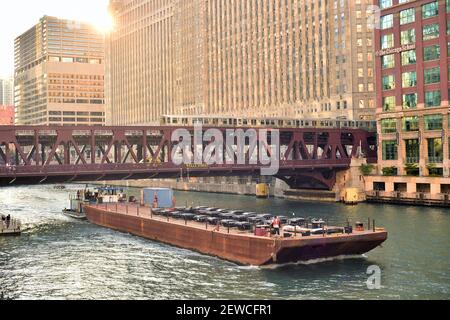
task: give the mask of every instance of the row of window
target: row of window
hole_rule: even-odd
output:
[[[433,84],[440,83],[441,79],[441,72],[440,67],[434,67],[432,68],[424,69],[424,83],[425,85],[429,84]],[[416,71],[411,71],[402,73],[402,88],[408,88],[417,86],[417,75]],[[392,74],[390,75],[383,76],[382,81],[382,88],[384,91],[389,90],[393,90],[396,86],[395,75]],[[450,81],[450,72],[449,74],[449,79],[446,81]],[[448,70],[450,71],[450,65]]]
[[[439,24],[431,24],[423,26],[422,37],[423,41],[433,40],[434,39],[439,38],[440,32]],[[411,29],[407,30],[401,31],[400,36],[400,41],[401,45],[405,45],[412,44],[416,42],[416,33],[415,29]],[[381,49],[389,49],[395,47],[395,43],[394,34],[390,33],[391,34],[386,34],[381,36]],[[448,28],[450,28],[450,23],[448,23]]]
[[[432,115],[424,115],[423,119],[426,131],[442,130],[444,126],[443,125],[444,115],[440,114],[434,114]],[[421,118],[417,116],[409,116],[401,118],[402,124],[402,131],[406,132],[410,132],[419,131],[419,122]],[[382,119],[381,122],[381,133],[386,134],[394,133],[398,132],[397,125],[397,119]],[[450,114],[449,117],[449,129],[450,127]]]
[[[421,9],[422,13],[422,19],[428,19],[439,15],[439,1],[435,1],[422,5]],[[400,25],[403,25],[415,22],[416,20],[416,8],[409,8],[399,12],[400,20]],[[393,27],[394,15],[390,14],[381,17],[381,29],[387,29]],[[392,1],[380,0],[380,6],[382,10],[388,7],[392,6]],[[447,2],[447,12],[449,12],[449,5],[448,7],[450,1],[446,0]],[[400,1],[400,3],[404,3],[409,1]]]
[[[430,138],[426,139],[427,145],[427,149],[428,163],[433,164],[438,164],[443,162],[444,157],[443,138]],[[419,139],[405,139],[404,142],[406,159],[405,157],[405,163],[412,164],[418,164],[420,160],[421,156],[420,151],[420,143]],[[396,140],[382,141],[382,156],[384,161],[394,161],[398,160],[398,145]],[[449,143],[450,145],[450,138]]]
[[[440,45],[432,45],[423,48],[423,60],[426,61],[438,60],[441,56],[441,50]],[[416,64],[417,60],[416,50],[415,49],[409,50],[401,52],[401,62],[402,66],[413,65],[411,64]],[[385,69],[395,68],[395,54],[388,54],[390,55],[385,55],[381,57],[382,63],[382,68]],[[447,49],[450,54],[450,44],[448,42]]]
[[[440,107],[442,102],[442,95],[440,90],[435,91],[425,91],[424,102],[426,108]],[[403,104],[402,106],[403,110],[417,109],[417,105],[418,97],[416,93],[406,94],[402,96],[403,100]],[[382,98],[382,107],[384,112],[390,112],[395,111],[396,107],[396,96],[388,96]]]

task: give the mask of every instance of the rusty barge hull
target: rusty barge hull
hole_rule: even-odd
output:
[[[92,206],[85,206],[86,216],[91,223],[107,228],[145,238],[151,240],[194,251],[219,258],[242,265],[262,266],[276,264],[283,264],[349,255],[361,255],[381,245],[387,238],[387,232],[375,232],[337,236],[296,238],[292,239],[280,239],[264,237],[258,237],[251,234],[243,234],[220,232],[183,224],[159,220],[149,217],[141,217],[114,212]]]

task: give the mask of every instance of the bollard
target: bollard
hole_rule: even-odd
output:
[[[371,228],[371,220],[372,219],[368,218],[368,230],[372,229]]]
[[[375,232],[376,231],[375,220],[373,220],[373,232]]]

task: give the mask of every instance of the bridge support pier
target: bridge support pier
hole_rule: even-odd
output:
[[[310,200],[333,201],[338,202],[343,200],[348,189],[359,189],[358,202],[362,202],[366,200],[365,195],[365,187],[364,178],[360,171],[361,165],[367,164],[366,159],[353,158],[349,169],[339,170],[329,170],[319,171],[321,170],[299,172],[294,176],[288,177],[276,176],[277,180],[275,188],[275,196],[280,197],[284,197],[303,200]]]

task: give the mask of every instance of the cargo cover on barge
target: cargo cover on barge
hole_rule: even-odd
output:
[[[262,234],[253,228],[249,230],[244,230],[216,225],[211,225],[208,221],[200,222],[185,218],[174,218],[170,215],[162,215],[154,209],[140,205],[115,203],[117,204],[92,204],[84,206],[84,210],[89,221],[93,224],[182,248],[196,251],[200,253],[213,256],[242,265],[261,266],[265,265],[294,263],[304,261],[350,255],[362,255],[381,245],[387,238],[387,232],[381,228],[375,228],[368,230],[361,228],[351,229],[343,228],[341,233],[339,228],[322,226],[323,232],[317,233],[304,233],[300,227],[298,233],[296,227],[278,237],[270,234]]]

